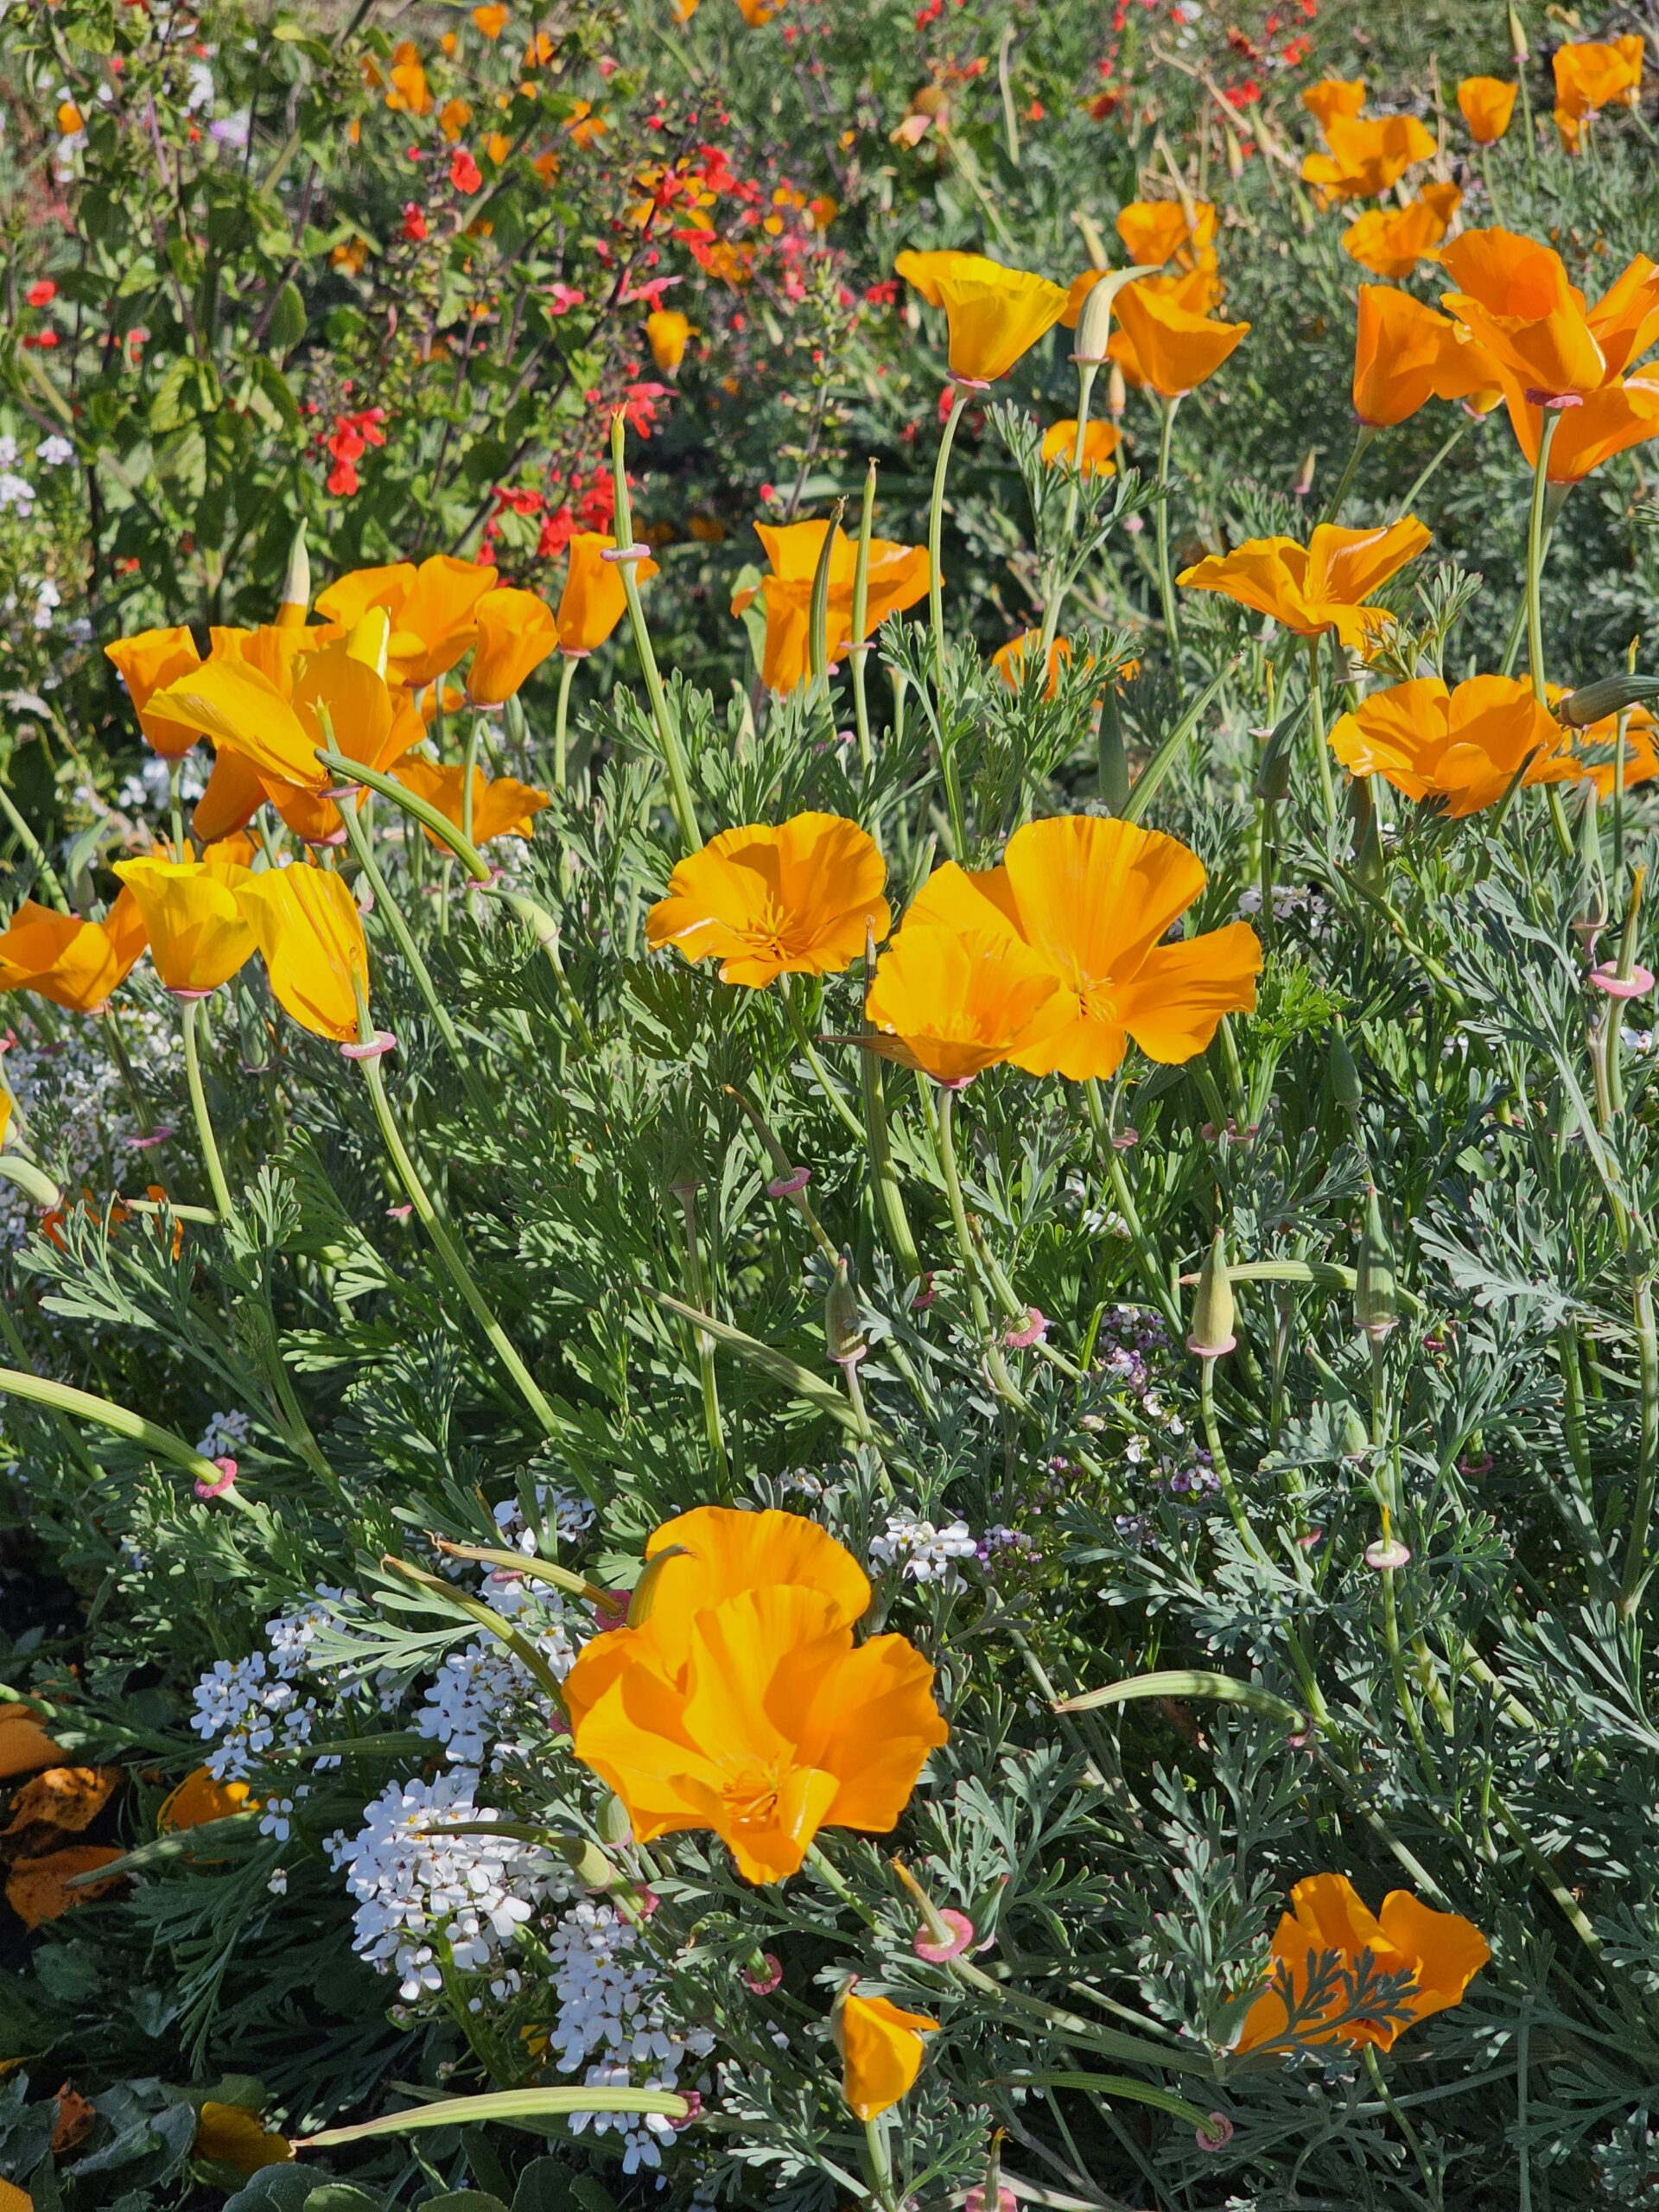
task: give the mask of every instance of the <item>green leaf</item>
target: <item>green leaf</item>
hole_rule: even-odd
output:
[[[307,318],[303,299],[297,287],[290,279],[280,287],[267,326],[267,340],[271,354],[280,359],[291,351],[306,334]]]
[[[199,389],[194,372],[194,364],[188,358],[179,358],[169,365],[151,401],[148,421],[151,435],[162,435],[175,432],[196,417]]]
[[[471,2189],[462,2189],[427,2197],[422,2201],[422,2212],[509,2212],[501,2199],[492,2193]]]

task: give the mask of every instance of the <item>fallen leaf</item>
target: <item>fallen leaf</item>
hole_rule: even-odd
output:
[[[90,1883],[76,1889],[67,1886],[71,1878],[108,1865],[125,1854],[111,1847],[76,1845],[36,1858],[18,1860],[7,1878],[5,1892],[8,1902],[30,1930],[108,1892],[121,1878]]]
[[[56,2094],[57,2117],[49,2144],[50,2150],[55,2154],[62,2154],[78,2147],[92,2131],[97,2116],[93,2105],[76,2091],[71,2083],[65,2082]]]
[[[13,1853],[26,1852],[34,1856],[55,1834],[73,1834],[85,1831],[108,1802],[121,1777],[121,1769],[58,1766],[40,1772],[21,1788],[12,1800],[10,1822],[0,1834],[0,1838],[26,1840],[13,1843]]]
[[[0,2179],[0,2212],[33,2212],[33,2200],[28,2191],[6,2180]]]
[[[0,1704],[0,1781],[57,1764],[65,1758],[62,1751],[45,1732],[33,1709],[22,1702],[9,1700]],[[0,2202],[0,2212],[6,2212],[3,2203]]]
[[[200,2108],[194,2153],[197,2158],[228,2164],[247,2176],[268,2165],[286,2162],[294,2157],[292,2146],[283,2136],[264,2130],[258,2115],[244,2108],[207,2100]]]

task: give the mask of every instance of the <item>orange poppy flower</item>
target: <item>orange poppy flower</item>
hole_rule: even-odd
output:
[[[676,866],[666,894],[647,915],[647,941],[653,950],[672,944],[692,963],[711,957],[721,959],[721,981],[760,988],[782,974],[842,973],[866,949],[867,930],[881,940],[890,927],[890,911],[881,891],[887,867],[874,842],[855,822],[830,814],[807,811],[778,826],[748,825],[723,831]]]
[[[1569,486],[1580,481],[1606,460],[1659,435],[1659,378],[1653,372],[1614,381],[1586,397],[1581,405],[1563,413],[1550,446],[1546,471],[1549,483]],[[1506,379],[1504,395],[1510,418],[1522,453],[1530,465],[1535,464],[1541,429],[1542,410],[1528,404],[1516,385]]]
[[[897,1822],[928,1754],[949,1736],[931,1694],[932,1669],[901,1636],[876,1636],[855,1649],[852,1624],[868,1604],[868,1583],[854,1560],[821,1532],[785,1514],[744,1516],[718,1509],[689,1514],[658,1531],[637,1602],[641,1621],[591,1639],[565,1681],[574,1750],[621,1798],[639,1842],[690,1830],[713,1830],[728,1844],[746,1878],[764,1883],[796,1872],[820,1828],[830,1825],[887,1834]]]
[[[1325,524],[1317,526],[1306,548],[1287,537],[1246,541],[1225,555],[1208,556],[1176,579],[1185,588],[1217,591],[1307,637],[1334,630],[1344,644],[1357,649],[1393,621],[1391,615],[1364,602],[1428,544],[1431,533],[1414,517],[1407,517],[1385,528],[1354,529]]]
[[[181,626],[151,630],[114,640],[103,650],[123,677],[143,737],[157,753],[168,759],[181,758],[197,743],[197,734],[146,713],[151,696],[198,665],[200,657],[190,630]]]
[[[645,326],[647,342],[658,372],[666,375],[677,372],[682,364],[693,328],[687,316],[677,309],[656,309],[648,315]]]
[[[348,632],[373,608],[385,608],[391,625],[387,650],[387,678],[419,689],[455,666],[476,638],[478,601],[498,583],[494,568],[440,555],[429,557],[417,567],[404,562],[353,571],[336,579],[315,601],[315,612]]]
[[[829,523],[812,521],[783,525],[754,524],[768,558],[769,573],[760,586],[737,592],[731,601],[733,613],[741,613],[760,593],[767,615],[761,678],[768,690],[786,694],[806,679],[810,664],[811,591]],[[890,614],[912,606],[926,594],[931,573],[927,549],[883,539],[871,540],[864,637],[870,638]],[[851,639],[857,540],[839,530],[831,548],[828,584],[826,642],[830,661],[837,659]]]
[[[974,932],[921,924],[902,928],[881,956],[867,997],[867,1019],[877,1033],[863,1040],[868,1049],[930,1075],[936,1082],[957,1085],[1035,1046],[1065,1019],[1053,969],[1004,927]]]
[[[200,1767],[186,1777],[165,1798],[156,1815],[157,1832],[162,1834],[180,1832],[236,1815],[245,1808],[250,1796],[249,1786],[242,1782],[219,1782],[206,1767]]]
[[[948,321],[948,356],[950,375],[959,383],[982,387],[1001,378],[1066,312],[1069,291],[1032,272],[1005,268],[982,257],[963,255],[931,273]]]
[[[915,2084],[925,2056],[924,2034],[937,2031],[940,2023],[933,2017],[909,2012],[882,1997],[864,1998],[849,1987],[837,2002],[833,2020],[835,2037],[842,2059],[842,2094],[855,2118],[868,2123],[903,2099]]]
[[[65,1758],[64,1752],[45,1731],[35,1709],[17,1699],[0,1703],[0,1780],[6,1781],[57,1764]]]
[[[894,265],[895,274],[918,291],[927,304],[937,308],[944,305],[938,284],[944,275],[958,267],[983,264],[994,269],[1001,265],[988,262],[988,257],[952,250],[925,251],[908,249],[897,256]]]
[[[194,998],[214,990],[238,971],[254,952],[254,938],[238,906],[237,887],[252,877],[242,866],[143,857],[117,863],[114,871],[130,892],[143,917],[156,969],[168,990]]]
[[[1219,286],[1211,271],[1201,266],[1186,272],[1136,280],[1136,284],[1124,288],[1158,296],[1171,306],[1193,316],[1205,317],[1219,296]],[[1128,385],[1142,389],[1148,382],[1131,336],[1120,320],[1112,330],[1106,353]]]
[[[1112,457],[1122,444],[1122,433],[1116,426],[1104,420],[1090,420],[1084,428],[1081,474],[1085,477],[1113,474],[1116,466]],[[1044,435],[1041,449],[1043,461],[1051,466],[1062,462],[1070,464],[1076,452],[1077,423],[1075,417],[1055,422]]]
[[[1176,944],[1160,941],[1204,889],[1206,872],[1196,855],[1173,837],[1108,817],[1069,816],[1028,823],[1009,839],[1001,867],[975,873],[948,862],[935,872],[912,905],[895,946],[922,927],[1015,940],[1043,962],[1058,985],[1039,1038],[1006,1054],[1012,1064],[1036,1076],[1055,1071],[1076,1082],[1109,1075],[1119,1066],[1130,1038],[1154,1060],[1179,1065],[1209,1046],[1224,1014],[1253,1009],[1262,955],[1255,931],[1242,921]]]
[[[1373,429],[1395,425],[1415,413],[1430,397],[1465,400],[1480,412],[1489,411],[1501,398],[1502,383],[1496,359],[1456,323],[1406,292],[1382,286],[1362,285],[1358,288],[1358,312],[1352,398],[1358,421]]]
[[[1301,95],[1302,105],[1315,117],[1322,135],[1326,135],[1333,123],[1359,118],[1364,105],[1367,87],[1364,79],[1351,80],[1327,79],[1305,90]]]
[[[1192,270],[1207,256],[1214,262],[1213,245],[1217,225],[1217,209],[1209,202],[1192,202],[1191,219],[1181,201],[1134,202],[1124,207],[1115,219],[1115,227],[1132,264],[1159,267],[1174,259],[1181,270]]]
[[[86,921],[25,900],[0,937],[0,994],[17,988],[33,991],[66,1009],[84,1013],[99,1012],[136,963],[147,944],[143,918],[130,891],[124,887],[102,922]]]
[[[1300,2023],[1294,2033],[1294,2048],[1338,2042],[1389,2049],[1405,2028],[1460,2002],[1472,1977],[1491,1958],[1490,1946],[1471,1923],[1459,1915],[1432,1910],[1408,1891],[1395,1891],[1385,1897],[1379,1916],[1372,1916],[1345,1875],[1325,1873],[1305,1878],[1291,1890],[1292,1912],[1281,1916],[1272,1942],[1273,1965],[1289,1978],[1293,2004],[1304,2005],[1315,1976],[1323,1978],[1333,1959],[1351,1979],[1349,1992],[1335,1986],[1312,2021]],[[1347,2011],[1361,1954],[1369,1952],[1374,1973],[1413,1974],[1402,2002],[1406,2018],[1397,2024],[1359,2018],[1338,2025]],[[1245,2020],[1237,2047],[1243,2053],[1287,2038],[1291,2018],[1280,1990],[1270,1986],[1257,1998]]]
[[[1134,361],[1134,379],[1167,397],[1180,397],[1208,379],[1231,354],[1251,328],[1249,322],[1224,323],[1188,308],[1174,294],[1143,282],[1125,286],[1116,302],[1119,327],[1109,351],[1129,372],[1128,360]],[[1202,281],[1205,272],[1198,270],[1193,276]]]
[[[587,655],[607,642],[626,612],[626,594],[619,563],[606,562],[601,556],[617,547],[613,535],[578,531],[569,543],[566,577],[556,617],[559,649],[566,654]],[[636,585],[660,574],[658,564],[647,556],[632,563]]]
[[[1503,138],[1510,125],[1518,89],[1516,82],[1478,75],[1460,81],[1457,89],[1457,104],[1472,137],[1478,144],[1489,145]]]
[[[554,612],[537,594],[523,590],[496,588],[485,593],[477,603],[477,642],[467,681],[467,698],[474,706],[497,706],[515,695],[533,671],[559,647],[559,632]]]
[[[1488,675],[1466,681],[1452,691],[1438,678],[1415,678],[1374,693],[1338,719],[1329,734],[1330,748],[1352,775],[1363,778],[1375,773],[1411,799],[1440,798],[1450,817],[1461,819],[1497,802],[1529,754],[1538,754],[1522,779],[1526,784],[1567,780],[1577,772],[1563,749],[1563,731],[1524,681]]]
[[[1033,626],[995,651],[990,660],[1002,683],[1010,690],[1019,690],[1024,681],[1027,657],[1040,646],[1041,630]],[[1057,692],[1059,665],[1071,658],[1070,641],[1058,636],[1049,645],[1044,697],[1052,699]]]
[[[509,777],[488,779],[475,766],[473,771],[472,842],[478,847],[504,835],[529,839],[533,816],[551,803],[548,793]],[[397,780],[435,807],[458,829],[463,827],[463,766],[442,765],[416,757],[400,762],[395,772]],[[441,850],[450,850],[429,828],[423,834]]]
[[[1417,199],[1402,207],[1370,209],[1343,233],[1342,246],[1351,257],[1375,274],[1395,277],[1409,275],[1417,264],[1441,243],[1463,197],[1460,189],[1452,183],[1428,183]]]
[[[1317,203],[1324,207],[1355,198],[1376,198],[1389,189],[1408,168],[1431,157],[1436,149],[1434,137],[1417,118],[1398,115],[1382,118],[1334,117],[1325,131],[1327,150],[1306,156],[1300,169],[1303,181],[1314,187]]]
[[[293,2147],[282,2134],[265,2130],[257,2112],[207,2099],[200,2107],[192,2155],[197,2159],[227,2165],[248,2177],[266,2167],[293,2159]]]
[[[1607,374],[1607,361],[1589,321],[1582,293],[1571,284],[1559,255],[1551,247],[1497,228],[1468,232],[1442,248],[1440,257],[1457,288],[1441,301],[1486,347],[1530,400],[1579,399],[1600,388]]]
[[[1640,94],[1645,46],[1642,34],[1633,32],[1609,43],[1590,41],[1564,44],[1556,50],[1553,63],[1558,112],[1577,121],[1613,105],[1634,105]]]
[[[332,870],[297,864],[255,874],[238,887],[238,902],[264,959],[272,993],[293,1019],[315,1034],[346,1044],[359,1037],[359,995],[366,1001],[369,981],[366,947],[360,913],[342,878]]]

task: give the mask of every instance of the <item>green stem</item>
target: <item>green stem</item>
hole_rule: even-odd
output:
[[[1334,866],[1339,841],[1338,807],[1326,732],[1320,664],[1321,632],[1313,632],[1307,639],[1310,729],[1316,760],[1325,823],[1327,856]]]
[[[901,1188],[893,1160],[886,1104],[883,1061],[878,1053],[866,1050],[861,1053],[865,1128],[874,1195],[891,1250],[908,1281],[918,1280],[922,1271],[920,1258],[904,1205]]]
[[[195,1452],[177,1435],[111,1402],[50,1379],[16,1370],[0,1368],[0,1396],[15,1396],[104,1428],[140,1446],[181,1469],[200,1483],[216,1487],[223,1482],[223,1470]]]
[[[438,1213],[416,1164],[404,1144],[392,1117],[378,1058],[359,1061],[381,1135],[404,1189],[440,1258],[545,1435],[550,1438],[565,1436],[567,1427],[534,1380],[478,1286],[461,1249]],[[578,1467],[579,1478],[593,1497],[586,1474]]]
[[[66,915],[73,912],[62,885],[41,843],[11,798],[3,780],[0,779],[0,810],[35,865],[41,887],[45,889],[52,904]]]
[[[1634,1611],[1645,1580],[1649,1526],[1654,1511],[1656,1471],[1659,1467],[1659,1337],[1656,1333],[1651,1281],[1640,1279],[1632,1296],[1639,1359],[1641,1402],[1637,1482],[1618,1605],[1620,1617],[1629,1619]]]
[[[1471,418],[1465,413],[1431,458],[1409,488],[1400,505],[1399,512],[1403,516],[1412,514],[1416,501],[1440,466],[1467,433],[1471,426]]]
[[[874,765],[874,746],[868,704],[865,662],[870,645],[867,634],[868,577],[877,470],[874,458],[868,464],[861,502],[853,591],[852,632],[848,649],[852,665],[855,713],[861,766],[867,772]]]
[[[699,849],[703,842],[693,801],[688,765],[665,694],[649,634],[632,557],[618,561],[636,645],[668,774],[671,804],[683,843],[688,850]],[[611,448],[615,498],[615,531],[619,550],[632,553],[632,524],[624,456],[626,419],[620,409],[612,420]]]
[[[1185,686],[1169,546],[1169,488],[1173,431],[1179,397],[1165,397],[1162,400],[1162,419],[1157,478],[1160,496],[1158,505],[1156,525],[1158,573],[1167,644],[1175,676],[1178,700],[1185,696]]]
[[[210,1116],[200,1064],[201,1036],[207,1001],[195,999],[183,1007],[183,1045],[188,1087],[200,1143],[219,1222],[229,1223],[234,1210]]]
[[[969,394],[961,385],[953,385],[950,408],[942,433],[936,463],[930,507],[928,532],[930,616],[934,652],[936,685],[942,690],[945,654],[941,558],[943,508],[949,461],[960,416],[967,404]]]
[[[1335,523],[1351,489],[1363,456],[1378,433],[1378,426],[1361,423],[1346,467],[1320,518],[1321,526]],[[1410,512],[1408,501],[1402,512]]]
[[[168,793],[174,860],[181,861],[190,855],[185,842],[182,810],[181,787],[182,758],[170,760],[168,766]]]
[[[866,1135],[865,1129],[830,1075],[806,1031],[801,1013],[790,986],[791,979],[787,975],[779,976],[779,991],[795,1039],[813,1076],[849,1134],[862,1146]]]
[[[1546,407],[1542,410],[1529,518],[1526,584],[1526,615],[1530,678],[1535,698],[1540,705],[1547,705],[1541,590],[1545,551],[1545,506],[1548,487],[1547,468],[1549,453],[1560,420],[1560,410]]]
[[[1090,398],[1100,363],[1092,359],[1078,362],[1079,390],[1077,423],[1071,458],[1071,479],[1068,487],[1064,524],[1059,544],[1054,551],[1049,569],[1040,644],[1040,662],[1045,670],[1056,637],[1066,592],[1065,562],[1076,525]]]
[[[698,1363],[706,1436],[723,1495],[729,1493],[729,1470],[718,1396],[714,1338],[705,1331],[694,1327],[693,1332]],[[686,1277],[691,1303],[701,1311],[710,1306],[700,1248],[694,1185],[681,1183],[675,1186],[682,1210],[686,1249]]]
[[[473,840],[474,810],[474,781],[481,734],[481,712],[476,709],[471,716],[464,747],[461,783],[461,829],[464,838],[470,843]]]
[[[566,785],[568,721],[571,686],[579,655],[565,652],[562,657],[562,667],[556,701],[555,730],[555,788],[562,792]]]

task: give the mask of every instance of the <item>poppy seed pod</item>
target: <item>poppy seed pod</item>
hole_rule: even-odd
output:
[[[833,1363],[847,1368],[855,1365],[866,1356],[868,1347],[861,1320],[859,1302],[844,1257],[837,1261],[836,1272],[824,1301],[824,1326],[827,1356]]]
[[[1570,691],[1555,702],[1553,710],[1557,720],[1574,729],[1583,729],[1598,721],[1659,696],[1659,677],[1630,674],[1605,678]]]
[[[1351,1114],[1357,1115],[1363,1105],[1363,1093],[1357,1068],[1341,1027],[1333,1027],[1331,1035],[1329,1058],[1332,1092],[1338,1103]]]
[[[1511,54],[1517,63],[1524,63],[1529,57],[1529,46],[1514,1],[1510,0],[1507,10],[1509,33]]]
[[[1356,1327],[1378,1344],[1398,1321],[1399,1308],[1393,1250],[1384,1224],[1376,1185],[1368,1185],[1364,1225],[1361,1240],[1357,1272],[1355,1309]]]
[[[1224,1233],[1217,1227],[1200,1272],[1194,1301],[1192,1327],[1187,1341],[1187,1350],[1201,1359],[1217,1359],[1236,1348],[1237,1339],[1234,1331],[1235,1305],[1226,1258]]]

